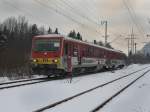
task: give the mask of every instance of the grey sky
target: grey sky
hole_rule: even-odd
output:
[[[89,41],[90,41],[95,39],[104,41],[104,26],[101,25],[101,20],[107,20],[108,22],[108,34],[109,36],[108,41],[110,42],[116,38],[118,36],[118,40],[113,42],[112,45],[117,49],[124,50],[122,51],[127,52],[127,41],[125,40],[131,32],[131,29],[133,26],[135,34],[139,39],[135,40],[138,42],[138,49],[139,49],[143,46],[142,42],[150,40],[149,38],[146,38],[146,34],[149,34],[150,26],[148,22],[148,18],[150,18],[149,9],[150,11],[150,0],[0,0],[0,22],[1,22],[6,18],[12,16],[16,16],[21,15],[26,16],[30,23],[36,23],[40,25],[43,25],[47,27],[50,26],[54,29],[57,27],[59,28],[61,33],[65,34],[69,32],[70,30],[74,29],[82,33],[84,41],[85,39]],[[131,13],[128,12],[127,8],[128,6],[131,12]],[[140,33],[144,31],[144,36]],[[136,26],[134,22],[138,23]],[[133,17],[130,16],[132,15]]]

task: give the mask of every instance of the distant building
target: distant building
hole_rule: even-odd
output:
[[[148,43],[143,47],[142,51],[145,56],[150,56],[150,42]]]

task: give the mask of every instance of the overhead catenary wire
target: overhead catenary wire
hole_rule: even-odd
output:
[[[134,17],[135,17],[135,21],[136,20],[138,19],[137,15],[135,11],[131,5],[130,1],[129,0],[125,0],[127,1],[129,5],[128,5],[130,8],[132,12]],[[136,22],[140,24],[138,24],[144,35],[145,31],[142,25],[140,25],[142,24],[138,22]]]
[[[70,4],[70,2],[68,1],[67,2],[63,0],[62,1],[59,1],[59,2],[56,0],[55,4],[53,2],[51,2],[52,5],[55,5],[55,7],[57,7],[57,8],[62,10],[62,4],[64,8],[64,4],[66,7],[69,7],[71,10],[69,10],[70,11],[70,13],[76,14],[75,17],[76,18],[76,16],[79,16],[82,17],[87,20],[88,17],[83,15],[77,11],[79,11],[74,8],[73,6]],[[92,21],[91,20],[88,20],[89,22],[91,22],[91,23],[95,23]],[[113,39],[113,43],[114,41],[117,40],[116,37],[115,40]],[[99,24],[96,24],[96,25],[99,25]],[[61,2],[61,4],[59,2]],[[114,33],[112,33],[114,35]],[[49,0],[46,0],[49,1]],[[100,34],[98,31],[99,34]],[[103,36],[100,36],[103,37]],[[67,10],[67,11],[69,11]],[[65,12],[65,11],[64,11]],[[96,32],[97,32],[97,31]],[[101,34],[102,35],[102,34]],[[112,43],[112,42],[111,42]]]
[[[84,14],[82,14],[80,10],[79,12],[76,8],[72,7],[69,3],[64,0],[59,1],[64,4],[62,5],[64,5],[70,8],[72,10],[68,10],[75,14],[83,18],[91,23],[93,23],[95,25],[99,26],[99,24],[95,21],[92,19],[88,17]],[[57,3],[58,3],[58,2],[57,1]]]
[[[47,25],[51,24],[51,23],[47,21],[47,19],[37,16],[32,13],[31,12],[29,9],[26,9],[22,7],[21,8],[16,6],[14,2],[13,4],[12,2],[8,0],[4,0],[4,2],[9,2],[7,4],[14,8],[19,12],[23,13],[29,16],[35,20],[40,22],[41,23],[47,24]],[[85,32],[86,30],[87,29],[91,32],[96,33],[99,35],[103,35],[99,33],[101,32],[96,31],[95,29],[91,28],[88,27],[88,29],[87,26],[88,25],[81,23],[82,24],[76,22],[81,22],[78,20],[73,21],[75,20],[72,21],[71,19],[72,22],[76,23],[84,28]],[[77,10],[75,10],[74,13],[76,13],[76,15],[74,15],[76,18],[77,14],[79,17],[79,14]],[[71,12],[69,13],[72,13],[74,9],[74,8],[72,5],[70,8],[72,7],[72,10],[68,10]],[[83,14],[85,20],[87,20],[86,17],[89,17]],[[93,20],[95,20],[90,18],[90,21],[89,21],[91,24]],[[60,29],[64,32],[67,32],[63,30],[64,29],[58,28]],[[113,39],[113,42],[116,42],[114,41],[118,39]],[[59,10],[60,9],[56,9],[57,13]],[[42,7],[44,6],[42,5],[38,5]],[[60,5],[57,7],[60,8]],[[88,8],[89,9],[87,6],[86,9]],[[89,33],[88,30],[87,32]],[[114,35],[113,32],[112,34]],[[35,5],[34,3],[33,5]],[[50,9],[49,10],[50,12]]]
[[[138,31],[139,31],[141,35],[145,36],[144,32],[142,32],[141,28],[137,22],[135,16],[134,18],[135,15],[133,13],[126,0],[123,0],[123,4],[124,4],[127,10],[132,21],[136,27]]]
[[[4,2],[11,7],[15,9],[17,9],[15,10],[22,13],[20,14],[24,13],[23,14],[27,15],[36,21],[44,24],[50,25],[50,23],[45,20],[42,18],[42,19],[32,14],[31,11],[27,11],[27,9],[19,8],[13,3],[8,0],[3,0],[3,2]],[[64,32],[66,32],[62,29],[60,29]]]
[[[60,11],[61,7],[57,6],[55,7],[53,7],[47,4],[45,4],[39,0],[33,0],[36,2],[40,5],[47,8],[48,9],[50,9],[47,11],[51,11],[52,10],[57,13],[63,16],[73,22],[81,26],[82,27],[87,28],[85,29],[90,29],[90,32],[92,30],[94,32],[98,34],[100,34],[98,31],[90,27],[89,26],[82,23],[68,15],[63,12]],[[59,10],[56,8],[57,7],[59,8]]]
[[[49,5],[44,3],[39,0],[33,0],[36,2],[41,5],[41,6],[46,7],[49,9],[50,9],[59,14],[65,17],[66,18],[67,18],[72,21],[82,26],[84,26],[84,24],[80,22],[69,16],[64,13],[63,13],[59,10],[58,10],[55,8]],[[57,5],[57,7],[58,7],[58,6]],[[49,11],[49,10],[48,9],[48,11]]]
[[[82,1],[82,0],[77,2],[74,2],[69,0],[62,0],[68,3],[67,4],[68,4],[77,10],[78,12],[82,13],[83,15],[85,15],[86,16],[86,14],[85,13],[83,14],[83,12],[88,12],[89,15],[91,15],[90,17],[93,17],[89,19],[92,19],[93,21],[97,21],[97,19],[95,19],[96,17],[94,15],[95,14],[95,11],[93,11],[93,9],[95,6],[92,7],[92,8],[90,8],[88,3],[87,0]],[[81,4],[83,4],[81,5]],[[82,11],[84,11],[82,12]],[[93,1],[92,2],[93,2]],[[77,4],[76,3],[77,3]],[[80,5],[79,5],[80,4]],[[89,18],[89,17],[88,17]]]
[[[50,25],[50,23],[45,20],[45,19],[38,16],[32,15],[34,14],[30,13],[32,12],[27,9],[22,8],[18,7],[13,3],[10,2],[12,1],[6,0],[2,1],[4,2],[11,7],[15,9],[17,10],[15,11],[21,12],[19,13],[24,14],[30,17],[36,21],[47,25]],[[66,32],[66,31],[60,28],[58,29],[60,29],[64,32]],[[34,5],[35,5],[35,4],[34,3]],[[69,30],[69,29],[68,28],[68,30]],[[98,32],[97,31],[97,33],[98,33]]]
[[[102,36],[100,37],[103,37],[100,31],[96,30],[95,31],[91,28],[98,29],[95,27],[100,27],[100,24],[99,24],[95,21],[87,16],[81,13],[81,10],[80,12],[81,8],[80,10],[77,10],[77,9],[72,6],[74,5],[69,4],[69,0],[67,3],[65,0],[58,1],[60,0],[57,0],[52,4],[52,1],[51,3],[53,6],[55,3],[56,8],[57,7],[62,10],[63,9],[61,9],[63,4],[63,8],[66,8],[62,11],[66,12],[66,9],[68,13],[69,11],[69,14],[74,14],[71,16],[75,16],[73,17],[77,19],[77,17],[82,17],[78,19],[82,19],[81,18],[88,21],[88,23],[90,23],[94,25],[96,26],[91,27],[93,26],[89,26],[88,30],[89,29],[92,29],[93,31],[99,33],[97,34]],[[62,3],[59,3],[60,2]]]

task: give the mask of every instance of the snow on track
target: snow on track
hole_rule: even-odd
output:
[[[99,111],[97,112],[150,112],[150,73],[149,73],[143,77],[143,78],[138,81],[131,87],[126,91],[121,94],[116,98],[115,98],[102,109]]]
[[[65,103],[50,109],[43,112],[73,112],[71,111],[78,112],[89,112],[93,110],[96,106],[101,104],[102,103],[107,99],[119,91],[127,85],[133,81],[144,73],[146,73],[144,72],[150,69],[149,67],[147,70],[139,71],[141,72],[135,73],[135,74],[115,82],[111,84],[105,86],[101,88],[99,88],[93,91],[81,96],[74,99]]]
[[[68,79],[61,80],[57,80],[28,86],[25,86],[17,88],[3,90],[1,91],[0,89],[0,105],[3,105],[0,107],[0,111],[5,112],[30,112],[34,110],[38,109],[49,104],[56,102],[73,95],[78,93],[96,86],[97,85],[102,84],[105,82],[112,80],[121,76],[123,76],[139,69],[144,68],[150,65],[131,65],[124,69],[115,71],[115,73],[107,72],[94,74],[81,77],[77,77],[73,78],[73,82],[70,84]],[[85,108],[87,107],[85,101]],[[108,90],[107,92],[112,92]],[[74,112],[76,111],[72,111],[70,112]],[[106,94],[108,94],[107,93],[103,93]]]
[[[25,81],[24,79],[24,81],[12,82],[11,82],[7,84],[8,83],[4,83],[0,85],[0,90],[4,89],[8,89],[16,87],[21,87],[22,86],[35,84],[44,82],[51,81],[45,78],[44,79],[30,80]]]

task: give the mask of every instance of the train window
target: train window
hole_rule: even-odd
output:
[[[83,54],[82,54],[85,58],[86,54],[86,49],[84,45],[83,48]]]
[[[58,39],[36,39],[34,42],[34,50],[37,51],[58,51],[60,48],[60,40]]]
[[[77,56],[78,54],[78,50],[76,45],[73,45],[73,56]]]
[[[90,47],[88,47],[87,50],[87,56],[90,56]]]
[[[64,52],[66,56],[68,53],[68,43],[66,43],[64,47]]]

